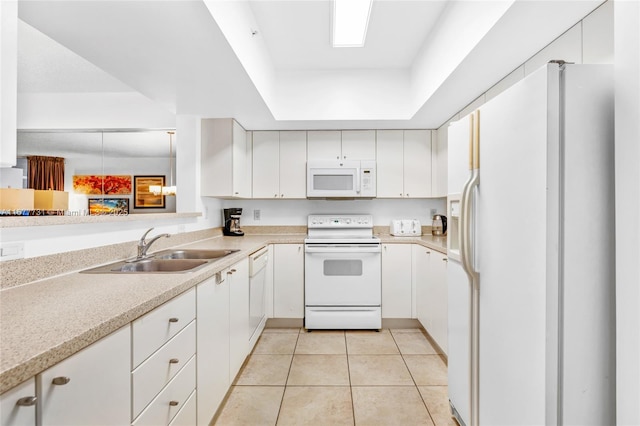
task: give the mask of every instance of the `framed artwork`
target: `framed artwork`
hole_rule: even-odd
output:
[[[129,215],[129,198],[88,198],[89,215]]]
[[[156,195],[149,190],[150,185],[155,185],[164,186],[165,182],[165,176],[134,176],[134,208],[165,208],[165,196],[160,194]]]
[[[132,181],[130,175],[73,175],[73,191],[78,194],[101,195],[131,195]]]

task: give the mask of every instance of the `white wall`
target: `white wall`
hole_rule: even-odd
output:
[[[640,78],[640,1],[615,1],[615,74],[616,144],[615,148],[616,176],[616,205],[615,209],[616,225],[616,285],[617,393],[617,425],[640,425],[640,170]]]
[[[235,207],[244,208],[241,220],[242,227],[248,225],[255,226],[273,225],[284,226],[289,225],[306,226],[308,214],[360,213],[373,215],[374,226],[389,226],[391,219],[419,219],[423,225],[431,225],[430,209],[434,209],[441,214],[445,214],[445,198],[438,199],[402,199],[398,200],[386,199],[360,200],[223,200],[222,208]],[[254,209],[259,209],[261,218],[259,221],[254,220],[253,213]]]

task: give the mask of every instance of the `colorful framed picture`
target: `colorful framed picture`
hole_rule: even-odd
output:
[[[75,193],[83,194],[96,195],[104,194],[105,195],[131,195],[131,175],[73,175],[73,189]]]
[[[165,176],[134,176],[134,208],[166,208],[165,200],[165,196],[151,192],[149,187],[153,185],[164,186],[165,182]]]
[[[129,198],[89,198],[88,201],[89,215],[129,215]]]

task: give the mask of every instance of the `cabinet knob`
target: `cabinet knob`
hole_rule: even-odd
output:
[[[174,318],[170,318],[169,321],[171,323],[176,323],[180,320],[178,318],[172,317]]]
[[[16,401],[16,405],[21,406],[32,406],[36,405],[37,397],[33,396],[27,396],[29,397],[24,397],[19,399]]]
[[[409,197],[411,195],[408,193],[407,192],[406,197]]]
[[[274,194],[274,198],[275,196],[277,199],[278,195],[279,194]]]
[[[52,380],[52,384],[57,385],[65,385],[69,383],[70,382],[70,378],[69,377],[59,376],[61,377],[57,377]]]
[[[426,251],[426,254],[430,255],[431,253],[431,251]]]
[[[235,192],[235,195],[238,195],[239,193],[240,192]]]
[[[170,407],[171,406],[175,406],[179,405],[179,402],[177,401],[173,400],[169,402]]]
[[[403,195],[403,193],[398,194],[402,197]]]
[[[173,358],[169,360],[169,363],[172,364],[177,364],[179,363],[179,359],[175,358]]]
[[[284,196],[284,194],[281,194],[280,197],[283,198]]]
[[[340,156],[337,156],[336,159],[340,159]]]
[[[446,258],[441,259],[445,262],[448,262],[448,259]]]

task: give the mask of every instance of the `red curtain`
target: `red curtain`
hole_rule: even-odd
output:
[[[37,156],[28,156],[28,188],[39,190],[53,190],[64,191],[64,158],[59,157]]]

